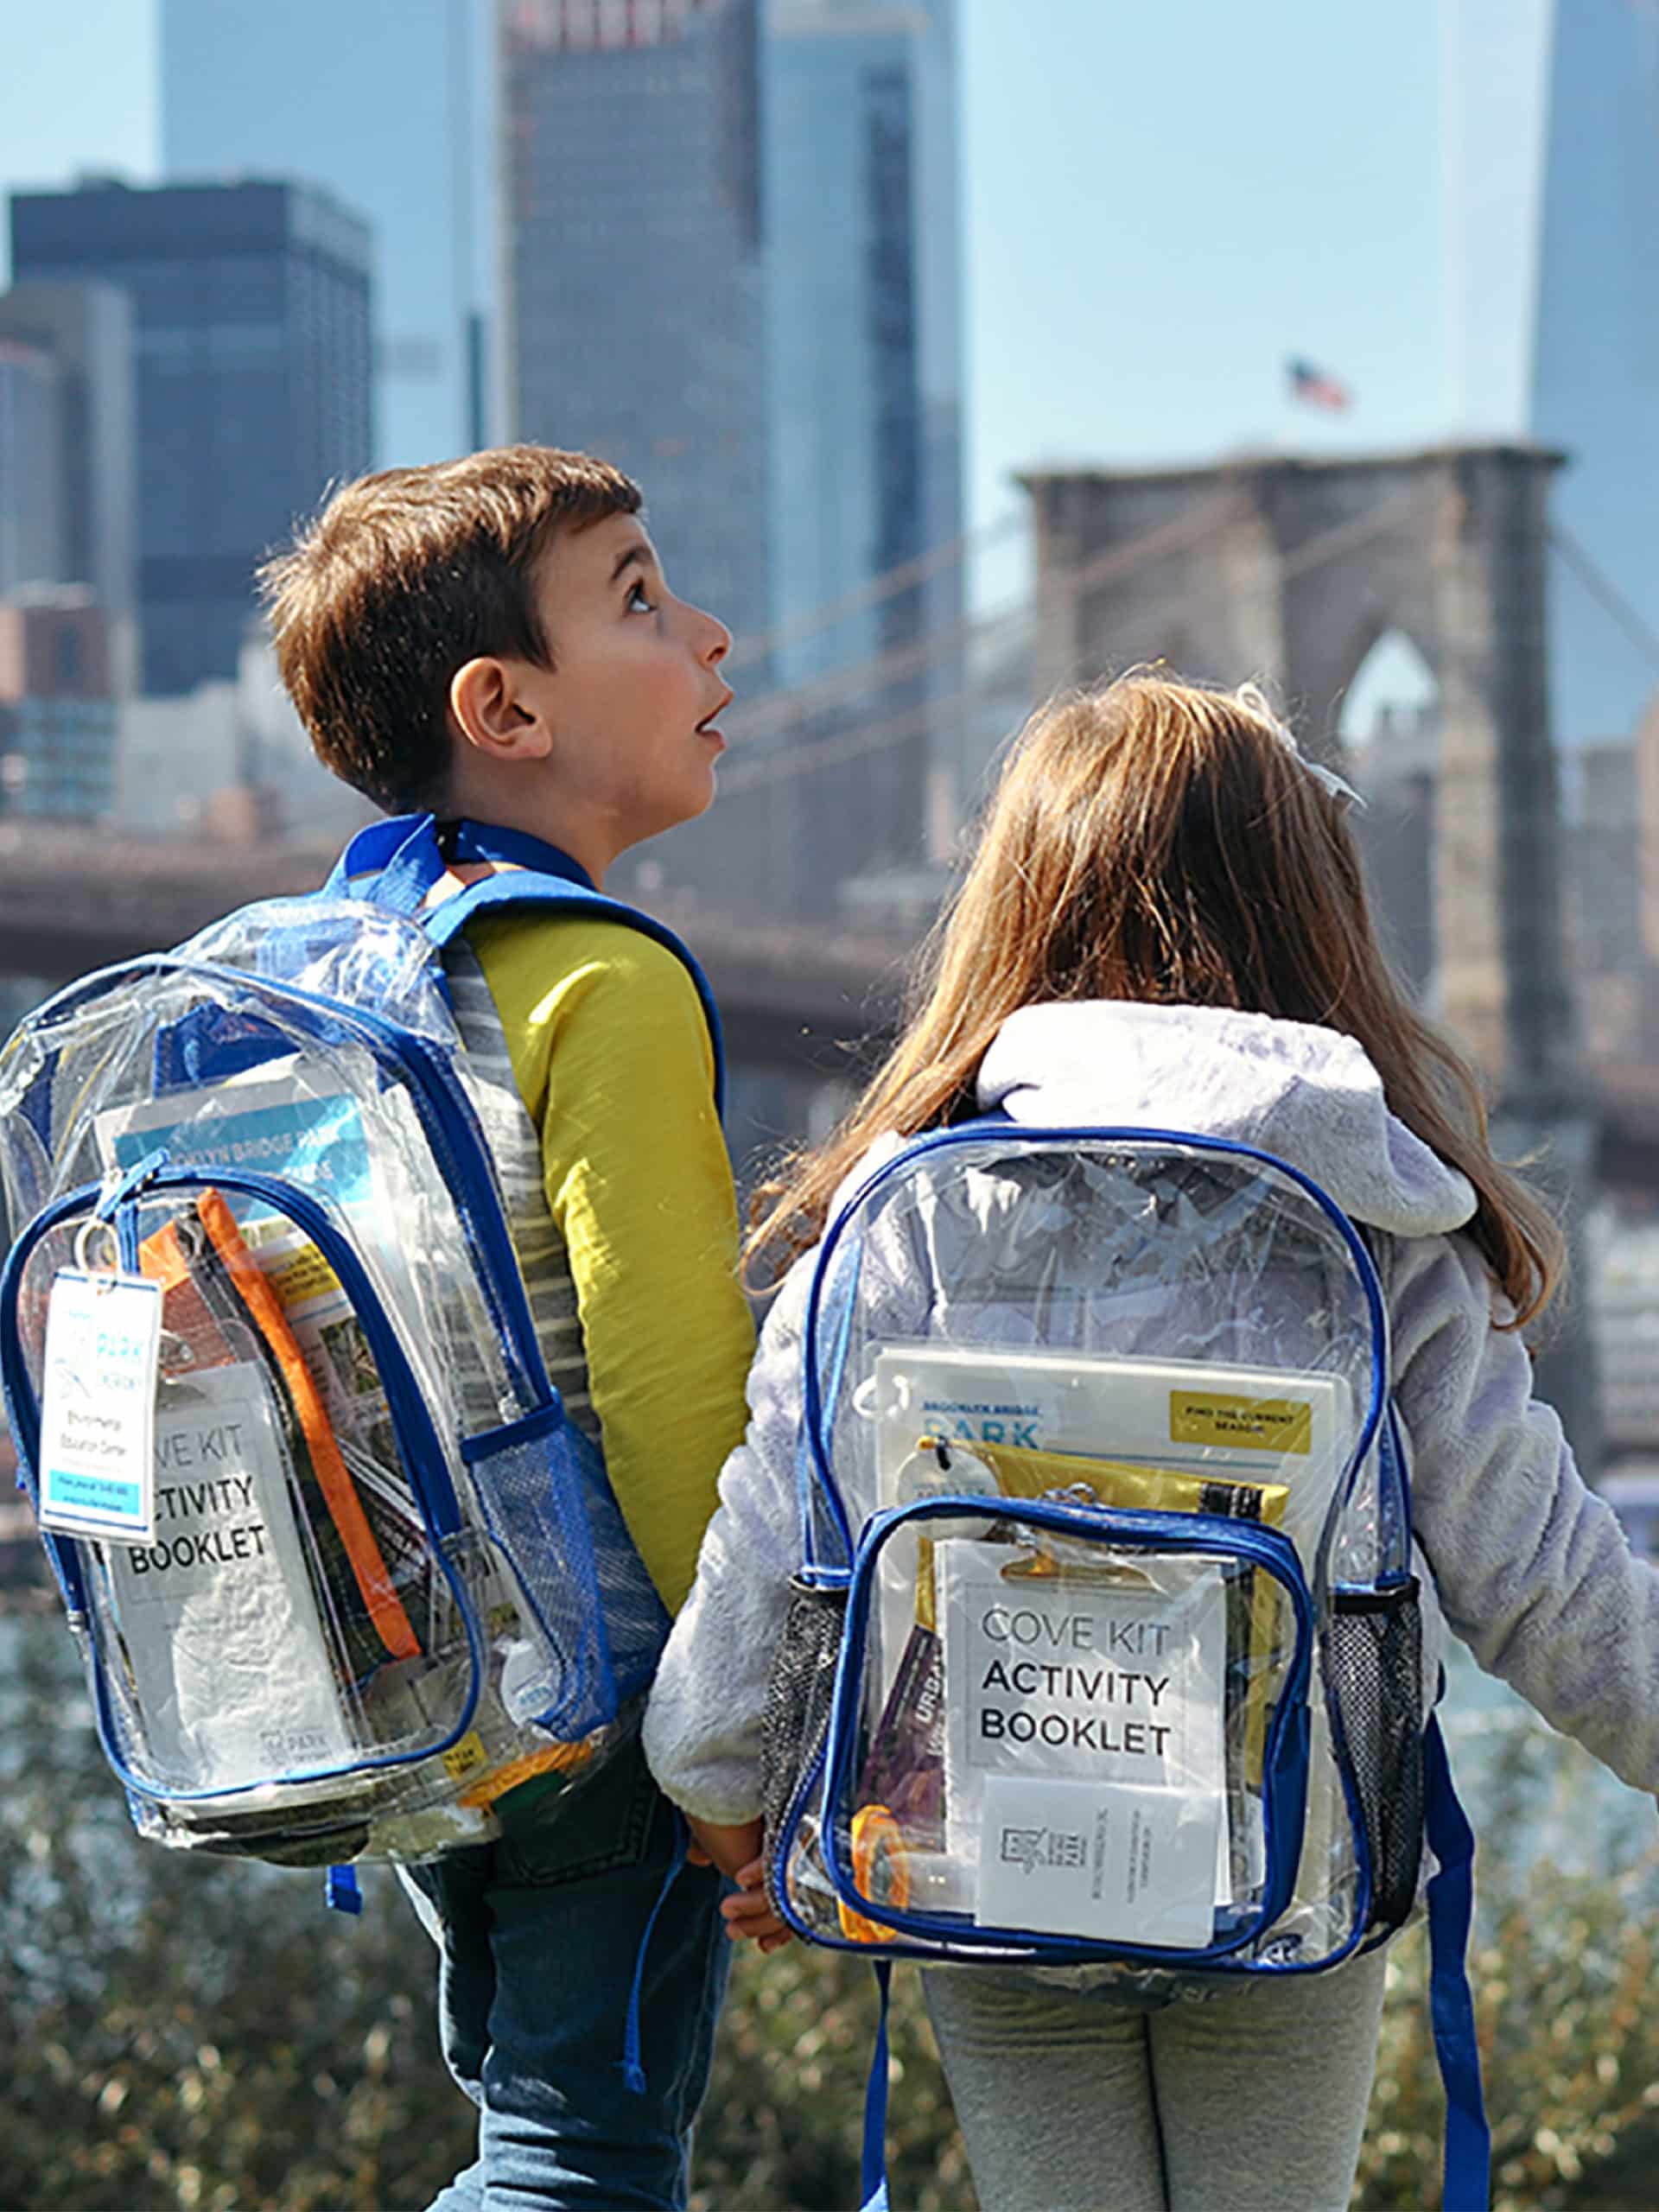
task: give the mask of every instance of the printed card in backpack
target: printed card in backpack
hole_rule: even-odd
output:
[[[1019,1575],[988,1545],[961,1537],[939,1543],[936,1555],[946,1718],[945,1851],[971,1878],[976,1921],[1130,1942],[1205,1943],[1210,1937],[1228,1817],[1224,1717],[1228,1627],[1226,1585],[1215,1567],[1164,1568],[1154,1580],[1137,1573]],[[1034,1840],[1051,1831],[1074,1840],[1065,1848]]]
[[[342,1762],[352,1750],[344,1686],[337,1678],[289,1500],[288,1459],[257,1363],[205,1368],[165,1389],[156,1426],[158,1529],[153,1545],[111,1549],[106,1565],[117,1593],[123,1630],[120,1654],[156,1767],[200,1789],[245,1788],[249,1773],[287,1774]]]

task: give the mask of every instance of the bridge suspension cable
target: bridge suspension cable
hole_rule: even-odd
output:
[[[966,561],[970,555],[1003,542],[1027,527],[1027,517],[1022,510],[1008,509],[985,524],[932,548],[867,581],[840,597],[823,603],[804,613],[752,637],[740,638],[725,664],[733,670],[756,662],[784,645],[798,642],[868,607],[875,606]]]
[[[1656,669],[1659,669],[1659,634],[1573,533],[1560,524],[1551,524],[1548,531],[1548,543],[1582,586],[1625,636]]]
[[[1033,602],[1022,597],[987,615],[972,616],[900,643],[808,683],[761,697],[748,712],[732,715],[728,724],[734,740],[740,743],[782,739],[823,709],[865,690],[896,683],[973,644],[988,641],[1013,619],[1027,613]],[[1224,494],[1125,543],[1109,548],[1063,575],[1065,584],[1074,591],[1085,591],[1188,548],[1218,529],[1235,510],[1231,496]]]
[[[808,774],[906,742],[927,732],[940,716],[984,698],[984,687],[970,683],[942,698],[920,702],[901,713],[804,743],[777,742],[757,749],[758,758],[738,752],[721,772],[722,788],[729,793]],[[1224,493],[1173,521],[1057,574],[1064,588],[1084,592],[1200,542],[1237,512],[1232,496]],[[1396,529],[1408,512],[1430,495],[1412,486],[1370,512],[1333,524],[1283,557],[1275,571],[1279,580],[1298,576]],[[982,644],[1012,633],[1035,612],[1032,602],[1022,600],[910,645],[894,649],[842,675],[860,679],[848,687],[856,690],[880,673],[892,677],[897,660],[909,674],[959,646],[966,632]],[[778,736],[813,711],[803,708],[778,724]],[[779,696],[779,709],[787,709],[803,696],[793,691]]]

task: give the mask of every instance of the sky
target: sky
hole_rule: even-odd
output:
[[[1274,0],[1265,10],[1213,0],[961,0],[969,516],[982,525],[1019,501],[1013,473],[1033,462],[1204,461],[1243,446],[1369,451],[1435,435],[1446,427],[1438,92],[1439,0],[1390,0],[1388,7],[1332,7],[1329,0]],[[0,185],[61,182],[78,168],[104,168],[152,179],[159,159],[156,0],[0,0]],[[1304,355],[1351,386],[1356,404],[1340,416],[1291,405],[1284,395],[1284,361]]]

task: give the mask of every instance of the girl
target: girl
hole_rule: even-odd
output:
[[[1637,1788],[1659,1789],[1659,1574],[1631,1557],[1612,1512],[1583,1486],[1554,1412],[1530,1399],[1530,1364],[1518,1330],[1541,1313],[1560,1278],[1563,1243],[1549,1216],[1490,1152],[1476,1082],[1453,1050],[1413,1011],[1376,944],[1340,779],[1302,758],[1258,692],[1217,693],[1139,674],[1039,713],[1012,753],[912,1020],[841,1131],[772,1185],[753,1249],[796,1250],[822,1234],[839,1192],[914,1134],[1001,1106],[1018,1122],[1173,1127],[1252,1145],[1297,1164],[1363,1227],[1376,1255],[1390,1321],[1395,1402],[1409,1440],[1433,1680],[1440,1611],[1478,1659]],[[1319,1974],[1231,1986],[1198,2004],[1128,1996],[1120,1986],[982,1967],[925,1970],[925,1995],[986,2212],[1315,2212],[1348,2203],[1374,2068],[1385,1966],[1376,1952]],[[751,1427],[727,1465],[694,1587],[662,1663],[645,1726],[649,1762],[710,1855],[741,1883],[725,1907],[733,1933],[785,1941],[760,1887],[758,1737],[768,1669],[798,1554],[795,1466],[809,1256],[797,1261],[770,1315],[750,1385]]]

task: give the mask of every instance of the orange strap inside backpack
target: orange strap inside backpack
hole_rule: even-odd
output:
[[[419,1656],[420,1644],[391,1580],[340,1449],[323,1402],[288,1323],[283,1306],[246,1245],[228,1205],[219,1192],[208,1189],[197,1198],[196,1210],[210,1241],[229,1274],[245,1307],[274,1356],[287,1384],[323,1498],[342,1541],[364,1604],[388,1652],[398,1660]],[[146,1241],[141,1255],[144,1270],[168,1286],[188,1279],[188,1261],[171,1225]]]

